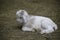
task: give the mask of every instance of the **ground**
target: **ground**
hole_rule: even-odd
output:
[[[16,11],[22,9],[26,10],[29,14],[35,15],[44,16],[51,18],[58,26],[58,30],[57,30],[53,33],[51,34],[52,40],[59,40],[60,38],[59,33],[60,35],[60,28],[59,30],[60,26],[59,28],[60,22],[60,13],[59,15],[60,11],[60,1],[56,0],[0,0],[0,40],[46,40],[46,38],[44,38],[41,34],[34,32],[25,32],[21,31],[18,27],[18,25],[16,21]]]

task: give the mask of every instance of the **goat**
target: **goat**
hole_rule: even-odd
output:
[[[41,34],[49,34],[53,32],[58,29],[56,24],[49,18],[48,17],[38,16],[30,15],[26,12],[28,11],[22,10],[20,10],[16,12],[17,22],[20,24],[22,24],[22,31],[30,31],[35,32],[36,31],[40,33]]]
[[[39,16],[30,15],[26,12],[28,11],[22,10],[20,10],[16,12],[17,20],[17,21],[19,24],[23,24],[22,27],[22,31],[30,31],[35,32],[35,30],[39,31],[39,33],[44,34],[48,34],[54,32],[56,29],[57,31],[57,26],[51,19],[47,17]]]

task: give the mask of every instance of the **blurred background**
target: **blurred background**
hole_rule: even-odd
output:
[[[58,30],[51,34],[52,40],[60,40],[60,28],[59,30],[60,26],[59,28],[60,22],[60,1],[58,0],[0,0],[0,40],[46,40],[46,38],[42,37],[42,35],[37,33],[27,32],[23,32],[16,26],[18,26],[16,20],[16,11],[21,10],[19,9],[24,9],[25,10],[30,14],[34,15],[45,16],[51,18],[58,26]]]

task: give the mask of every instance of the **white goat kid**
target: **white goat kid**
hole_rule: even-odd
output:
[[[34,16],[28,15],[28,13],[24,10],[19,10],[19,12],[18,10],[16,14],[17,16],[17,21],[24,24],[23,26],[22,24],[22,30],[25,31],[31,31],[35,32],[35,30],[40,32],[38,33],[45,34],[43,33],[48,34],[54,32],[56,29],[57,31],[57,25],[49,18],[41,16]],[[21,17],[21,18],[20,19],[20,17]]]

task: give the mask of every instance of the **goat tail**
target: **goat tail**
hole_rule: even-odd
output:
[[[53,29],[56,30],[58,29],[56,23],[54,27],[53,25]]]

